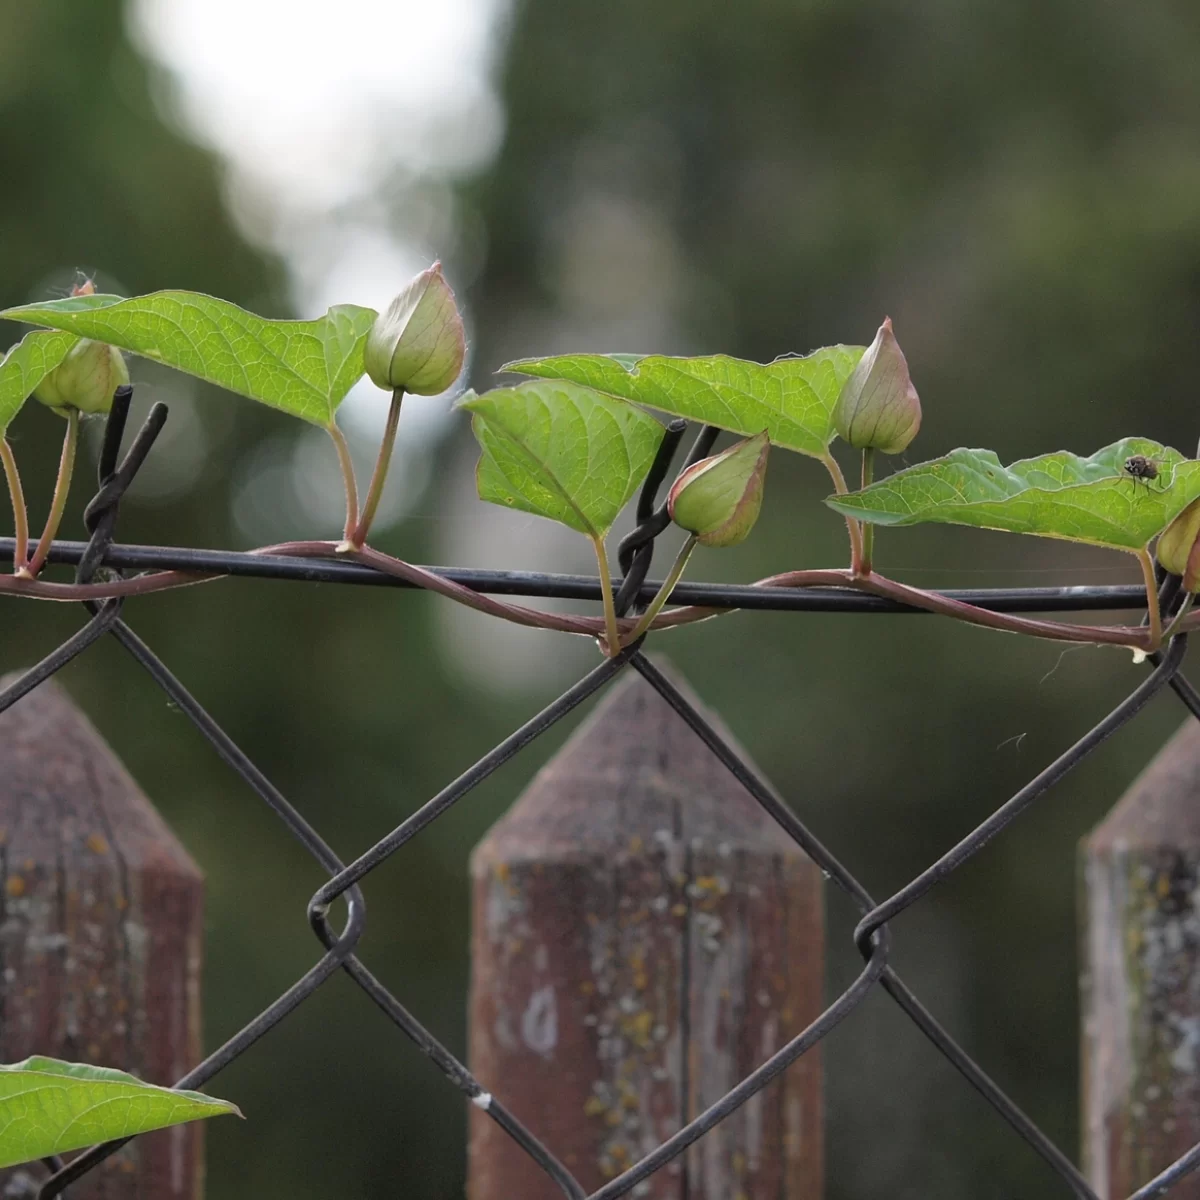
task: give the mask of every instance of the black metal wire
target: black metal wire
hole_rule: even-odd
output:
[[[981,849],[1037,799],[1058,782],[1096,748],[1137,714],[1170,679],[1180,666],[1186,650],[1186,636],[1174,638],[1160,664],[1114,710],[936,862],[864,917],[855,931],[855,941],[864,957],[869,956],[872,934],[880,927],[914,903]]]
[[[902,980],[893,965],[889,922],[956,870],[1168,685],[1200,720],[1200,695],[1180,673],[1188,639],[1177,636],[1163,652],[1150,656],[1154,669],[1114,711],[936,862],[884,902],[879,904],[718,730],[641,651],[641,642],[599,665],[346,867],[317,831],[286,799],[123,619],[121,600],[89,606],[89,623],[0,693],[1,712],[107,633],[135,659],[234,772],[244,780],[329,877],[308,903],[309,920],[324,953],[292,986],[174,1086],[199,1087],[258,1042],[338,971],[344,971],[395,1027],[425,1053],[448,1080],[501,1127],[570,1200],[613,1200],[634,1190],[738,1108],[856,1011],[878,985],[937,1049],[1079,1200],[1100,1200],[1074,1165],[954,1040]],[[375,977],[358,955],[366,920],[360,883],[389,857],[534,740],[629,667],[638,671],[750,794],[863,914],[853,936],[865,963],[856,980],[805,1029],[716,1102],[639,1161],[590,1195],[546,1146]],[[392,586],[409,585],[355,563],[112,544],[120,502],[162,428],[167,410],[157,404],[118,466],[131,393],[125,388],[115,397],[100,458],[99,490],[85,512],[89,543],[55,543],[50,561],[75,564],[80,582],[130,569],[174,569],[279,579]],[[638,526],[621,544],[622,581],[612,581],[621,612],[653,597],[658,584],[646,580],[656,537],[666,528],[665,507],[656,500],[684,430],[671,426],[638,502]],[[871,613],[917,611],[845,589],[784,590],[693,584],[676,588],[676,601],[718,607]],[[1141,607],[1142,588],[972,589],[942,593],[998,612],[1077,611]],[[445,577],[491,593],[599,599],[602,581],[586,577],[434,568]],[[112,1142],[88,1150],[65,1168],[54,1158],[38,1196],[55,1197],[126,1143]],[[1161,1197],[1200,1165],[1198,1145],[1127,1199]],[[1160,571],[1161,609],[1168,618],[1179,602],[1178,581]],[[711,450],[717,431],[704,429],[687,460],[696,462]],[[330,906],[344,896],[348,909],[341,934],[328,924]]]
[[[356,563],[245,552],[114,544],[105,553],[103,565],[125,569],[172,570],[263,579],[415,589],[419,585]],[[719,608],[734,608],[759,611],[906,614],[927,612],[886,598],[835,587],[790,588],[683,581],[672,592],[674,603]],[[1110,611],[1142,609],[1145,603],[1144,587],[1132,585],[1082,585],[1065,587],[1031,587],[934,589],[932,593],[995,612],[1018,613]],[[599,579],[585,575],[427,566],[422,569],[485,594],[599,601],[602,595]],[[72,541],[55,541],[47,559],[52,564],[74,565],[81,560],[86,544]],[[637,599],[648,602],[657,592],[662,580],[647,580],[638,588]],[[12,552],[14,539],[0,537],[0,555]],[[619,589],[623,580],[613,578],[609,587]]]

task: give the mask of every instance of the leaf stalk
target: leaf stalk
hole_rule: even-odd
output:
[[[15,540],[13,562],[14,572],[18,573],[25,569],[28,552],[29,531],[27,510],[21,481],[15,457],[6,438],[0,436],[0,457],[6,478],[14,515],[14,536]]]
[[[862,534],[858,521],[848,515],[844,517],[848,532],[851,549],[851,572],[855,575],[861,574],[863,557]],[[827,449],[820,459],[832,479],[836,493],[840,495],[848,494],[848,490],[842,470],[831,452]]]
[[[67,427],[51,505],[46,524],[33,555],[27,566],[17,571],[19,577],[36,578],[45,562],[61,522],[69,492],[77,452],[79,421],[79,410],[70,407],[66,412]]]
[[[617,621],[614,595],[604,538],[601,534],[591,538],[596,554],[604,612],[604,631],[605,653],[610,657],[614,657],[621,652],[621,636]]]
[[[1148,649],[1152,651],[1156,650],[1161,646],[1163,639],[1163,630],[1153,558],[1145,547],[1144,547],[1135,553],[1142,570],[1147,596],[1148,629],[1150,641]]]
[[[351,541],[358,522],[358,502],[357,489],[352,460],[346,438],[334,420],[326,427],[335,446],[343,479],[346,502],[346,518],[344,530],[344,537],[347,542]]]

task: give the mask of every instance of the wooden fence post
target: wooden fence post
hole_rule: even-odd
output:
[[[11,1063],[34,1053],[128,1070],[154,1083],[172,1084],[198,1061],[200,1050],[200,971],[203,889],[200,872],[101,737],[55,682],[44,683],[0,716],[0,1058]],[[201,1122],[140,1137],[68,1190],[71,1200],[200,1200],[203,1191]],[[18,1168],[0,1172],[0,1195],[33,1196],[44,1170]]]
[[[714,1102],[812,1020],[821,1010],[823,985],[822,875],[649,685],[629,669],[587,721],[474,851],[470,1057],[475,1076],[493,1088],[590,1190],[622,1171]],[[632,1195],[665,1200],[819,1200],[822,1193],[823,1141],[820,1064],[815,1049]],[[481,1111],[471,1112],[469,1195],[474,1200],[561,1200],[558,1191]]]
[[[1083,1134],[1085,1166],[1090,1182],[1102,1200],[1119,1200],[1131,1194],[1200,1140],[1200,723],[1190,717],[1082,846],[1082,885],[1084,908]],[[1200,1200],[1200,1174],[1194,1173],[1171,1189],[1172,1200]]]

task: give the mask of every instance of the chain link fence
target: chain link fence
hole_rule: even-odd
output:
[[[1187,638],[1177,636],[1163,653],[1150,657],[1151,672],[1113,711],[942,857],[882,902],[830,852],[747,761],[648,658],[637,643],[597,666],[351,863],[345,863],[244,753],[122,617],[122,598],[87,604],[90,618],[80,630],[0,694],[2,712],[106,635],[114,638],[210,743],[218,756],[254,790],[293,836],[330,876],[309,902],[307,918],[322,955],[300,979],[174,1086],[198,1089],[253,1046],[340,970],[350,977],[402,1033],[429,1057],[447,1080],[498,1125],[571,1200],[612,1200],[629,1194],[820,1042],[879,987],[1019,1136],[1035,1149],[1061,1184],[1054,1193],[1100,1200],[1076,1167],[935,1020],[889,962],[889,923],[954,872],[1167,687],[1200,720],[1200,695],[1180,674]],[[418,1021],[370,971],[359,955],[365,916],[361,881],[494,772],[625,670],[639,673],[777,823],[862,913],[853,937],[864,964],[856,979],[816,1020],[710,1107],[621,1174],[589,1194],[543,1142]],[[75,565],[77,583],[117,580],[140,569],[399,587],[414,585],[356,563],[113,544],[120,502],[166,421],[166,407],[157,404],[118,464],[131,394],[122,388],[109,417],[99,463],[99,490],[85,511],[88,543],[56,542],[49,561]],[[686,426],[674,422],[639,498],[636,528],[620,544],[621,580],[612,582],[620,616],[652,599],[658,584],[647,581],[656,539],[670,524],[665,507],[655,502]],[[806,590],[684,583],[673,594],[676,602],[714,607],[869,613],[912,611],[895,602],[832,587]],[[1145,593],[1137,587],[974,589],[944,593],[994,611],[1079,611],[1137,607]],[[599,600],[602,581],[587,577],[434,568],[441,576],[481,593]],[[67,1165],[52,1158],[38,1197],[57,1197],[124,1144],[115,1141],[91,1148]],[[1199,1145],[1127,1198],[1137,1200],[1166,1195],[1200,1163]],[[696,439],[688,461],[706,456],[719,431],[706,427]],[[1178,580],[1165,579],[1161,599],[1166,612],[1178,601]],[[331,925],[331,909],[344,899],[345,919],[340,930]]]

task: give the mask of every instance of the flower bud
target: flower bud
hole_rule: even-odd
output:
[[[675,480],[668,497],[668,510],[675,523],[696,536],[701,545],[718,547],[731,546],[745,540],[754,525],[761,509],[769,445],[768,434],[764,431],[688,468]]]
[[[461,371],[465,356],[465,334],[453,293],[443,274],[440,261],[418,275],[376,320],[368,334],[365,349],[365,370],[374,383],[385,390],[399,389],[412,394],[435,395],[451,387]]]
[[[1156,548],[1156,556],[1159,564],[1171,573],[1182,577],[1184,590],[1191,593],[1200,591],[1200,498],[1186,507],[1172,522],[1160,536]]]
[[[70,408],[85,413],[106,413],[110,410],[115,389],[129,383],[129,373],[123,356],[117,348],[103,343],[82,339],[72,347],[60,365],[47,375],[34,390],[34,397],[64,417]]]
[[[886,318],[875,338],[851,373],[841,391],[834,412],[835,425],[841,437],[855,448],[873,448],[889,455],[904,451],[919,430],[921,418],[920,402],[910,377],[906,360],[893,333],[890,318]]]

